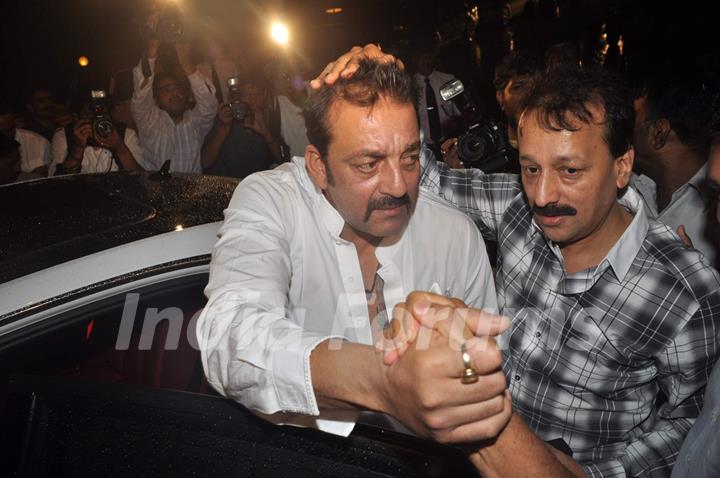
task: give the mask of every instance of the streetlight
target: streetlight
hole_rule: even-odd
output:
[[[280,22],[276,21],[271,26],[271,36],[274,41],[281,46],[286,46],[289,41],[289,31],[286,25]]]
[[[78,59],[78,64],[82,67],[86,67],[89,65],[89,61],[88,57],[84,56],[80,56]]]

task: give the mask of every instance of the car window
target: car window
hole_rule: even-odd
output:
[[[211,392],[204,380],[194,333],[195,321],[206,300],[202,292],[209,276],[204,273],[155,284],[114,296],[24,328],[4,337],[0,345],[0,397],[4,397],[9,375],[18,373],[42,375],[60,375],[85,381],[123,383],[200,392]]]

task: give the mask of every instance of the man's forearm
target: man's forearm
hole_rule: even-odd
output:
[[[201,150],[201,165],[204,170],[213,166],[218,158],[221,148],[230,132],[231,125],[225,125],[221,124],[214,132],[212,136],[205,145],[204,144]]]
[[[319,409],[348,409],[371,410],[387,412],[383,397],[381,364],[383,353],[371,346],[344,341],[339,348],[336,338],[321,343],[313,350],[310,359],[313,386]]]
[[[128,171],[143,171],[143,168],[139,165],[134,156],[128,147],[123,145],[116,151],[116,155],[119,161],[122,166],[123,170]]]
[[[576,478],[585,476],[581,467],[571,457],[563,455],[550,447],[543,442],[532,432],[518,415],[514,414],[507,426],[494,441],[485,443],[468,457],[484,478],[502,477],[513,478],[536,476],[540,477],[549,476],[560,478]]]

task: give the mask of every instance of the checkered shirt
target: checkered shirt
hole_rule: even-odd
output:
[[[693,250],[685,247],[671,230],[659,222],[648,219],[638,194],[630,188],[619,201],[635,215],[630,225],[599,266],[573,274],[565,273],[561,251],[536,226],[516,175],[486,175],[477,170],[449,170],[446,165],[424,157],[422,184],[468,214],[476,223],[487,240],[498,241],[496,282],[500,312],[512,318],[513,327],[498,340],[504,352],[504,365],[515,410],[543,441],[561,438],[573,449],[573,458],[581,464],[589,477],[669,476],[684,438],[701,408],[705,383],[717,356],[720,319],[720,276]]]

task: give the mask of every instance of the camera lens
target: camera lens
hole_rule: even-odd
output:
[[[107,138],[113,135],[114,130],[114,126],[109,120],[105,119],[101,119],[93,122],[93,128],[94,134],[98,137],[103,138]]]
[[[482,159],[485,154],[486,148],[486,138],[469,132],[458,140],[458,155],[463,162],[472,163],[481,159]]]

